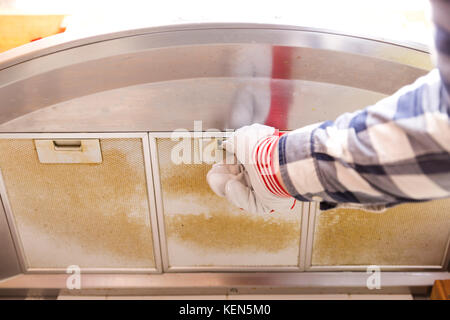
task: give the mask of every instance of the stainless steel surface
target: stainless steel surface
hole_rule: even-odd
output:
[[[0,280],[6,278],[13,276],[17,274],[21,273],[21,270],[16,251],[11,235],[9,227],[3,206],[2,201],[0,197]]]
[[[147,137],[147,133],[166,132],[179,128],[193,129],[194,121],[202,120],[202,130],[234,128],[247,123],[267,120],[273,98],[284,101],[276,114],[287,121],[279,129],[294,129],[314,122],[333,119],[343,112],[350,112],[374,103],[428,72],[432,67],[427,47],[419,45],[372,39],[325,30],[289,26],[246,24],[194,24],[134,30],[79,39],[58,35],[0,54],[0,133],[33,133],[33,137],[47,138],[49,133],[61,132],[54,137],[70,139],[76,131],[77,139],[90,138],[93,134],[78,134],[87,132],[133,132]],[[120,290],[121,293],[141,294],[156,292],[231,292],[238,287],[240,292],[270,292],[276,290],[283,292],[367,292],[366,281],[369,274],[362,272],[307,272],[233,273],[151,274],[82,274],[82,288],[92,292]],[[156,207],[161,198],[157,167],[156,146],[151,135],[149,146],[144,144],[149,199],[157,198],[151,203],[153,237],[155,245],[155,258],[159,259],[158,270],[169,270],[162,217]],[[415,288],[429,288],[435,279],[449,278],[448,272],[387,272],[382,272],[382,292],[408,292]],[[21,289],[65,289],[67,274],[25,274],[0,282],[0,290]],[[303,241],[299,252],[311,256],[311,248]],[[302,224],[302,235],[306,235],[309,222],[307,215]],[[310,266],[302,259],[298,271]],[[5,265],[1,259],[0,270]]]
[[[428,54],[429,49],[426,45],[419,43],[404,42],[359,35],[355,33],[345,33],[327,29],[310,28],[303,26],[244,23],[197,23],[195,24],[181,24],[122,31],[118,32],[80,37],[76,34],[61,34],[50,37],[38,42],[33,42],[10,50],[2,54],[0,61],[0,70],[29,60],[56,52],[93,43],[129,37],[172,32],[185,32],[206,30],[215,32],[223,30],[225,36],[228,29],[233,32],[232,38],[221,36],[219,42],[215,33],[193,37],[178,37],[176,44],[189,44],[198,42],[207,44],[215,42],[221,43],[244,42],[249,42],[248,33],[256,30],[300,31],[307,33],[306,38],[298,39],[285,35],[280,39],[277,34],[269,33],[257,35],[253,42],[266,42],[281,45],[296,45],[300,44],[312,47],[320,46],[324,49],[339,50],[391,59],[403,61],[401,50],[390,50],[384,53],[376,51],[377,44],[360,45],[360,40],[366,40],[393,45],[400,47],[411,48]],[[354,38],[355,41],[346,44],[338,41],[341,36]],[[317,33],[339,36],[337,38],[323,39]],[[257,41],[257,39],[264,39],[264,41]]]
[[[446,267],[447,271],[450,271],[450,236],[449,239],[447,246],[447,249],[445,254],[443,258],[443,262],[444,270]]]
[[[27,267],[24,254],[24,250],[19,238],[17,231],[17,227],[11,212],[11,207],[4,182],[2,171],[0,169],[0,198],[2,199],[4,212],[5,212],[5,216],[7,223],[9,226],[10,235],[13,242],[16,254],[18,264],[21,272],[25,273],[27,271]]]
[[[367,281],[372,273],[360,272],[308,272],[306,273],[171,273],[148,275],[123,275],[118,274],[102,275],[81,275],[81,292],[86,294],[107,295],[120,294],[124,295],[165,294],[211,294],[218,293],[222,294],[251,293],[367,293],[411,293],[419,290],[423,292],[431,288],[435,280],[450,278],[449,272],[381,272],[380,289],[368,290]],[[66,282],[69,275],[30,275],[20,275],[0,282],[0,292],[10,289],[66,289]],[[65,290],[74,294],[79,294],[80,290]]]
[[[295,27],[235,24],[207,24],[137,30],[64,42],[64,37],[51,38],[0,55],[0,96],[2,100],[0,116],[0,132],[155,131],[170,131],[176,128],[191,128],[193,120],[202,120],[205,128],[216,128],[221,130],[234,125],[230,119],[240,103],[251,98],[263,115],[267,115],[267,99],[275,95],[291,97],[291,105],[283,111],[291,118],[285,129],[292,129],[309,123],[333,118],[343,112],[357,109],[373,103],[427,72],[432,66],[426,49],[318,30]],[[290,52],[284,60],[275,61],[274,50],[280,47]],[[272,75],[275,64],[285,65],[289,72],[279,75]],[[273,81],[279,81],[279,85],[270,89]]]

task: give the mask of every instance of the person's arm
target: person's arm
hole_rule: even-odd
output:
[[[332,203],[348,202],[392,205],[397,203],[446,197],[450,195],[450,129],[448,116],[449,107],[438,71],[434,70],[411,85],[403,88],[398,92],[374,105],[353,113],[343,114],[333,122],[329,121],[296,130],[281,137],[278,144],[280,176],[286,190],[298,200],[306,201],[317,200]]]
[[[402,88],[395,94],[380,101],[374,105],[358,111],[341,115],[334,122],[328,121],[304,127],[278,137],[275,128],[256,124],[238,129],[224,144],[227,151],[234,153],[249,175],[249,180],[226,172],[225,178],[222,166],[213,168],[208,175],[208,181],[217,194],[225,197],[237,206],[251,212],[269,212],[273,209],[287,211],[295,205],[290,199],[294,198],[301,201],[319,201],[323,210],[339,206],[362,207],[366,210],[381,211],[386,207],[406,202],[423,201],[450,196],[450,150],[449,99],[438,70],[436,69],[413,84]],[[215,179],[224,183],[215,184]]]
[[[450,1],[432,1],[436,28],[437,69],[389,97],[371,106],[357,112],[343,114],[333,122],[329,121],[296,130],[280,138],[278,145],[279,161],[277,175],[285,188],[292,196],[303,201],[322,200],[330,204],[343,202],[356,203],[393,205],[404,202],[422,201],[450,196],[450,127],[449,123],[450,105],[449,101],[450,83]]]
[[[279,137],[275,128],[255,124],[238,129],[230,138],[225,146],[228,152],[235,153],[238,160],[245,168],[245,172],[236,169],[232,170],[222,163],[212,168],[207,178],[215,193],[225,197],[237,206],[251,212],[268,213],[275,209],[279,211],[293,210],[296,204],[292,197],[301,201],[321,201],[321,209],[350,205],[372,211],[381,211],[386,207],[405,202],[423,201],[450,196],[450,127],[449,123],[450,105],[450,1],[432,0],[436,27],[437,69],[418,79],[414,84],[404,87],[394,94],[365,109],[341,115],[334,122],[328,121],[301,128]],[[245,152],[251,157],[244,157]],[[246,174],[250,179],[243,179]]]

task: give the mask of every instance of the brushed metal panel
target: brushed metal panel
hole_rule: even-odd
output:
[[[0,199],[0,280],[21,273],[21,270],[15,247],[12,239],[6,216],[3,206],[1,198]]]
[[[272,96],[283,98],[289,96],[289,103],[283,110],[289,128],[296,128],[316,122],[333,119],[344,112],[350,112],[375,103],[386,96],[377,92],[345,86],[327,83],[302,80],[272,80],[265,78],[249,78],[244,80],[235,78],[201,78],[155,83],[141,84],[92,94],[56,104],[49,108],[44,108],[0,125],[0,132],[62,132],[66,131],[89,132],[122,131],[128,128],[138,131],[171,131],[177,128],[193,129],[193,121],[202,120],[204,130],[215,127],[219,130],[238,127],[255,122],[263,123],[269,111]]]
[[[27,271],[65,271],[68,266],[77,265],[86,271],[94,269],[106,271],[111,270],[125,270],[139,272],[143,270],[151,271],[156,268],[153,244],[143,147],[143,141],[139,138],[101,138],[100,142],[103,159],[102,164],[40,164],[32,139],[18,139],[6,138],[0,140],[0,162],[10,209],[25,260]]]
[[[344,32],[294,25],[241,23],[192,23],[188,24],[177,24],[123,31],[82,37],[78,34],[66,33],[60,34],[5,51],[0,57],[0,69],[5,69],[27,61],[72,48],[85,46],[97,43],[118,40],[111,42],[119,52],[164,46],[185,45],[196,43],[201,44],[216,42],[220,38],[223,43],[272,43],[285,46],[301,46],[325,49],[336,49],[350,53],[371,56],[377,56],[383,59],[405,62],[404,47],[417,52],[409,56],[407,62],[410,64],[426,68],[431,64],[423,61],[420,54],[429,52],[429,48],[425,44],[390,40],[385,38],[369,37],[355,33]],[[84,55],[77,58],[81,60],[89,59],[91,55]],[[110,54],[113,50],[105,50],[102,55]],[[122,46],[117,45],[122,42]]]
[[[214,140],[203,143],[203,147],[198,143],[201,139],[185,138],[179,141],[173,141],[169,138],[156,138],[156,144],[158,149],[159,171],[161,190],[165,237],[168,260],[168,270],[183,271],[194,270],[199,267],[203,270],[232,270],[236,271],[248,268],[252,270],[261,270],[285,268],[298,269],[300,252],[301,220],[302,210],[298,209],[290,213],[276,213],[265,215],[251,214],[233,206],[225,199],[219,197],[212,192],[206,181],[206,175],[211,165],[199,161],[199,150],[209,150],[210,143],[216,145]],[[192,150],[192,158],[186,158],[190,164],[173,164],[171,157],[172,152],[178,154],[180,145],[187,142]]]
[[[420,203],[399,205],[379,214],[350,209],[334,209],[321,212],[317,211],[314,228],[312,254],[312,266],[339,266],[340,270],[345,270],[346,267],[368,265],[408,267],[436,267],[443,266],[450,234],[450,199],[446,199]]]
[[[90,131],[102,130],[129,131],[139,130],[154,131],[167,131],[175,129],[178,122],[182,122],[182,106],[175,109],[156,107],[165,105],[165,101],[151,101],[147,95],[136,101],[142,105],[136,108],[126,94],[120,94],[118,99],[124,112],[116,111],[107,105],[115,100],[109,96],[109,91],[140,85],[206,79],[217,79],[231,78],[237,80],[281,78],[272,74],[273,50],[282,46],[289,48],[289,58],[275,63],[286,65],[289,72],[281,77],[286,80],[306,81],[359,89],[386,95],[424,75],[432,67],[428,54],[423,50],[391,43],[302,28],[218,24],[207,26],[185,26],[150,29],[88,39],[75,46],[76,41],[71,43],[55,43],[53,48],[34,48],[48,52],[43,56],[38,52],[30,53],[34,58],[26,59],[17,51],[18,57],[3,56],[4,68],[0,73],[0,95],[5,102],[0,113],[0,123],[4,123],[41,109],[67,103],[73,99],[93,95],[89,99],[90,109],[103,114],[95,116],[80,111],[83,107],[81,101],[71,103],[81,112],[74,111],[69,118],[63,114],[52,122],[43,120],[29,127],[22,121],[2,129],[3,132],[51,131],[70,132],[79,132],[83,126]],[[205,121],[205,127],[227,129],[225,120],[233,110],[233,103],[221,103],[211,95],[204,98],[209,109],[216,109],[216,114],[195,119]],[[149,116],[137,125],[133,124],[134,115],[144,112]],[[194,91],[184,102],[194,105],[196,95]],[[109,102],[100,107],[94,103],[95,99],[102,101],[106,98]],[[169,90],[176,95],[176,89],[168,85],[164,90]],[[301,124],[294,122],[287,129],[295,129]],[[190,118],[183,122],[182,127],[187,127],[191,123]],[[133,108],[138,113],[126,112],[127,108]],[[365,101],[358,106],[363,107],[371,102]],[[334,92],[329,92],[329,96],[340,97]],[[29,118],[28,124],[33,124],[33,118]],[[150,115],[156,115],[154,122]],[[223,112],[227,117],[219,116]],[[105,93],[100,97],[94,95]],[[70,112],[71,107],[64,110]],[[307,104],[310,109],[315,107]]]
[[[435,280],[450,278],[450,274],[446,272],[383,272],[381,276],[381,290],[368,290],[367,281],[370,274],[363,272],[287,272],[246,272],[220,273],[204,272],[187,274],[172,273],[145,275],[106,274],[84,275],[83,280],[83,286],[82,291],[96,295],[106,295],[117,294],[138,295],[151,294],[155,295],[168,294],[207,294],[218,293],[222,294],[251,293],[269,293],[273,292],[286,293],[317,293],[330,292],[353,293],[361,292],[370,293],[390,293],[409,292],[422,289],[430,289]],[[67,275],[57,275],[53,274],[45,275],[25,274],[0,283],[0,290],[7,290],[29,288],[38,289],[66,289]]]

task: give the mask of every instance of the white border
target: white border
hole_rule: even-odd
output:
[[[304,271],[305,254],[306,244],[307,217],[308,211],[308,204],[303,203],[299,213],[302,215],[301,220],[299,243],[300,241],[297,265],[293,266],[203,266],[170,266],[167,241],[165,229],[164,214],[164,210],[159,168],[159,160],[156,139],[161,138],[172,138],[172,132],[149,132],[150,152],[152,156],[152,163],[156,202],[158,220],[163,266],[163,270],[168,273],[179,272],[247,272],[289,271],[294,272]],[[218,132],[197,132],[205,137],[223,138],[229,136],[230,133],[217,131]],[[177,137],[186,137],[193,138],[194,131],[177,133]]]
[[[320,212],[319,206],[319,202],[311,202],[309,215],[308,238],[307,243],[306,266],[306,271],[366,271],[369,265],[355,265],[315,266],[312,265],[312,254],[314,241],[315,225],[315,221],[317,216]],[[448,246],[450,242],[450,236],[446,247],[444,251],[441,265],[376,265],[382,271],[413,271],[436,270],[444,270],[445,266],[444,265],[446,258],[446,254],[448,250]]]
[[[95,138],[99,139],[106,138],[139,138],[141,139],[147,188],[147,198],[149,209],[151,228],[152,232],[153,248],[155,267],[151,268],[94,268],[90,267],[86,268],[81,268],[82,273],[161,273],[162,269],[156,212],[156,208],[154,202],[154,196],[153,181],[151,175],[152,170],[151,166],[150,153],[148,146],[148,137],[147,133],[140,133],[133,132],[129,133],[16,133],[0,133],[0,139],[84,139]],[[19,262],[24,273],[66,273],[66,269],[62,268],[30,268],[27,262],[25,253],[18,231],[9,201],[3,179],[0,171],[0,194],[2,198],[6,213],[13,237],[14,243],[18,249]]]

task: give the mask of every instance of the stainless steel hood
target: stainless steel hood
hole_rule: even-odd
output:
[[[397,43],[300,27],[248,24],[194,24],[135,30],[78,39],[68,39],[62,34],[14,49],[0,55],[0,95],[1,99],[0,132],[150,131],[170,131],[176,128],[192,128],[193,120],[203,120],[203,129],[212,128],[222,130],[234,126],[232,114],[240,104],[252,102],[252,107],[261,109],[256,119],[248,118],[249,123],[265,117],[269,96],[280,95],[290,98],[290,107],[280,111],[290,120],[284,129],[293,129],[313,122],[332,119],[343,112],[354,110],[373,103],[426,73],[432,67],[429,55],[424,45]],[[274,88],[270,88],[270,82],[279,82]]]
[[[306,264],[315,260],[312,255],[314,220],[320,211],[313,205],[303,204],[300,223],[293,228],[296,237],[302,239],[294,249],[300,251],[298,265],[276,268],[254,266],[247,268],[229,266],[225,268],[205,265],[200,267],[171,265],[170,244],[164,237],[165,201],[183,200],[187,190],[192,190],[191,179],[180,179],[170,176],[170,183],[179,187],[178,194],[166,195],[165,185],[171,186],[159,172],[168,133],[178,129],[194,130],[194,121],[201,121],[200,131],[216,129],[218,137],[226,130],[254,122],[268,123],[287,131],[319,121],[332,120],[343,112],[350,112],[377,102],[431,70],[432,65],[428,49],[420,44],[402,43],[303,27],[255,24],[191,24],[141,29],[77,38],[62,34],[16,48],[0,55],[0,139],[9,139],[5,144],[12,153],[20,149],[27,158],[16,157],[18,163],[25,163],[34,184],[22,184],[52,194],[52,183],[40,187],[39,174],[45,173],[70,191],[63,177],[71,176],[59,167],[57,173],[37,166],[32,139],[98,139],[103,150],[117,143],[127,155],[130,138],[135,145],[132,158],[138,160],[142,174],[139,179],[147,182],[149,216],[147,223],[151,225],[155,266],[138,271],[96,269],[83,275],[82,288],[89,294],[115,293],[122,294],[237,293],[368,292],[366,266],[314,266]],[[68,275],[51,269],[38,269],[46,262],[35,258],[36,269],[28,268],[23,260],[24,253],[12,222],[16,203],[26,205],[14,181],[23,182],[28,176],[20,170],[8,173],[15,159],[5,156],[5,184],[0,183],[0,192],[6,213],[0,205],[0,233],[2,237],[0,255],[0,278],[18,275],[0,281],[0,291],[19,290],[58,291],[65,288]],[[448,277],[449,252],[445,251],[436,266],[408,266],[398,269],[389,265],[383,272],[383,289],[378,292],[399,293],[427,290],[435,279]],[[104,162],[114,170],[127,161],[127,156],[117,156],[112,153]],[[46,226],[53,216],[46,211]],[[70,207],[57,205],[54,198],[53,209]],[[39,246],[29,237],[30,247]],[[89,196],[80,184],[77,190]],[[64,217],[63,223],[77,217]],[[134,170],[124,170],[124,177]],[[197,171],[192,170],[192,176],[198,178]],[[189,252],[196,259],[196,250]],[[187,252],[182,246],[177,252]],[[179,223],[175,215],[172,223]],[[112,236],[107,240],[116,243]]]

